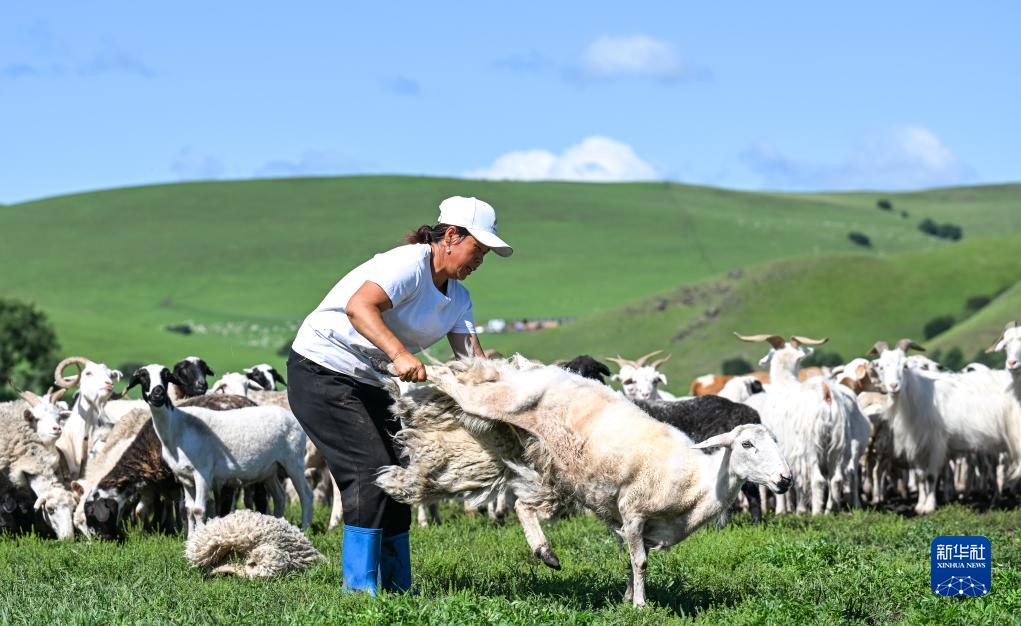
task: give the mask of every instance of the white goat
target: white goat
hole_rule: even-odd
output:
[[[892,350],[885,342],[877,342],[870,352],[879,356],[875,366],[881,389],[891,397],[889,416],[896,453],[906,458],[919,474],[917,514],[932,513],[936,508],[935,483],[950,456],[978,452],[997,454],[1006,453],[1010,467],[1008,480],[1017,479],[1021,471],[1021,416],[1012,387],[1013,381],[1010,373],[1002,370],[980,371],[962,374],[940,374],[921,371],[907,366],[906,350],[925,350],[910,339],[901,339]]]
[[[113,395],[113,383],[121,379],[122,375],[118,370],[112,370],[102,363],[96,363],[83,357],[69,357],[58,364],[55,371],[55,384],[62,388],[80,387],[78,397],[71,409],[71,413],[56,444],[66,463],[70,480],[76,480],[82,475],[91,451],[105,436],[113,426],[113,421],[105,414],[104,407]],[[63,369],[72,364],[79,366],[79,374],[75,377],[63,377]]]
[[[619,357],[608,357],[607,360],[612,361],[618,365],[619,369],[618,373],[611,376],[611,379],[621,383],[624,395],[630,399],[653,400],[675,400],[675,396],[657,387],[661,384],[667,385],[667,377],[656,369],[668,360],[670,356],[658,359],[646,365],[648,359],[663,351],[658,350],[634,360],[630,360]]]
[[[811,346],[824,344],[828,339],[817,340],[793,335],[788,341],[777,335],[745,336],[735,333],[742,341],[770,343],[771,349],[758,363],[762,366],[769,365],[771,382],[767,392],[748,404],[759,411],[763,424],[776,433],[786,457],[794,466],[797,507],[799,513],[806,512],[810,499],[812,515],[821,514],[825,508],[840,509],[845,473],[864,452],[868,436],[852,445],[852,422],[856,422],[854,432],[860,435],[865,419],[858,410],[853,394],[841,394],[834,383],[817,376],[802,382],[799,378],[800,361],[813,352]],[[854,472],[851,478],[852,503],[860,506],[857,489],[859,484],[858,473]],[[777,498],[776,509],[777,514],[787,512],[788,504],[784,498]],[[829,487],[829,501],[825,495]]]
[[[274,504],[274,515],[282,515],[285,498],[283,489],[275,479],[278,465],[283,468],[298,492],[302,510],[302,529],[309,528],[312,514],[312,494],[304,475],[305,434],[291,412],[277,406],[261,406],[223,411],[216,411],[195,407],[180,409],[173,406],[168,397],[167,385],[175,381],[170,371],[162,365],[151,365],[135,370],[127,389],[141,384],[143,398],[149,403],[156,432],[163,446],[163,457],[184,489],[190,533],[205,520],[208,489],[219,491],[223,486],[262,482],[270,489]]]
[[[518,468],[520,479],[515,489],[520,500],[528,501],[530,486],[545,492],[545,485],[553,484],[564,497],[580,500],[621,535],[629,549],[632,573],[625,597],[638,607],[645,604],[646,550],[669,548],[730,507],[745,481],[769,485],[772,490],[783,493],[791,483],[790,469],[771,433],[762,425],[743,425],[697,445],[680,431],[650,417],[624,397],[598,382],[577,376],[555,366],[521,370],[502,362],[474,360],[443,366],[427,366],[428,377],[442,391],[454,399],[467,414],[506,423],[534,434],[547,450],[548,462]],[[700,449],[720,447],[714,454],[704,454]]]

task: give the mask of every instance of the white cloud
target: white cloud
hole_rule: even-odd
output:
[[[222,178],[227,170],[220,159],[214,156],[197,151],[191,146],[186,146],[179,151],[171,165],[171,169],[180,180],[204,180]]]
[[[292,160],[280,159],[268,162],[258,169],[254,175],[261,177],[316,176],[326,176],[352,173],[368,169],[367,164],[358,161],[340,153],[328,150],[306,150],[296,159]]]
[[[466,172],[466,177],[473,178],[508,180],[559,180],[609,182],[616,181],[649,180],[661,178],[655,168],[638,157],[629,145],[606,137],[592,136],[567,149],[559,156],[549,151],[540,149],[510,152],[498,157],[490,167]]]
[[[602,36],[591,42],[583,53],[582,62],[582,73],[584,77],[596,79],[609,79],[628,76],[649,77],[664,80],[677,80],[685,77],[690,73],[681,56],[672,44],[646,35],[634,35],[632,36]]]
[[[742,153],[741,159],[761,180],[763,187],[789,190],[862,189],[913,189],[960,184],[975,180],[974,174],[931,129],[915,125],[905,125],[867,134],[842,162],[834,163],[818,163],[789,157],[770,144],[758,144]]]

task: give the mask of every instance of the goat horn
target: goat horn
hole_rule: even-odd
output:
[[[890,349],[888,343],[884,341],[877,341],[867,354],[877,356]]]
[[[80,380],[81,374],[82,366],[91,363],[90,359],[78,356],[73,356],[62,360],[56,367],[54,374],[54,382],[58,387],[65,388],[70,388],[76,386]],[[71,364],[77,365],[79,369],[79,374],[75,377],[63,377],[63,370]]]
[[[1008,330],[1015,328],[1018,326],[1018,322],[1015,320],[1016,321],[1012,321],[1008,322],[1005,328],[1005,331]]]
[[[616,357],[605,357],[606,360],[611,361],[617,364],[621,368],[625,366],[629,366],[636,367],[637,365],[635,362],[624,358],[619,355]]]
[[[777,335],[769,335],[761,334],[763,335],[744,336],[734,331],[735,336],[736,336],[743,341],[750,342],[768,342],[773,348],[778,350],[782,348],[785,342],[783,338]]]
[[[648,366],[655,369],[667,361],[673,356],[670,354],[665,357],[654,361]]]
[[[794,342],[805,345],[820,345],[824,344],[829,341],[827,337],[820,339],[814,339],[806,337],[792,335],[790,339]]]
[[[644,366],[646,361],[651,357],[656,355],[662,352],[662,350],[656,350],[639,358],[635,360],[636,367],[640,367]]]
[[[42,403],[41,398],[29,391],[24,391],[18,388],[12,379],[8,379],[8,383],[14,391],[32,407],[36,406]]]
[[[897,342],[896,347],[904,352],[907,352],[907,350],[912,349],[923,352],[925,352],[925,348],[908,338],[902,338]]]
[[[66,393],[67,389],[56,389],[56,390],[52,387],[50,387],[47,392],[48,399],[51,404],[54,404]]]

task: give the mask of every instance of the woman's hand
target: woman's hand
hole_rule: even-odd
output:
[[[397,377],[406,382],[421,382],[427,380],[425,365],[417,357],[406,351],[401,351],[392,361],[397,373]]]

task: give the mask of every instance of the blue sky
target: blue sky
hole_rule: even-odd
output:
[[[663,179],[744,189],[902,189],[1021,180],[1021,37],[1017,36],[1021,5],[1013,3],[862,2],[836,9],[824,3],[486,3],[194,2],[6,2],[0,9],[0,202],[7,203],[70,192],[157,182],[275,176],[392,173],[523,179],[624,180]]]

